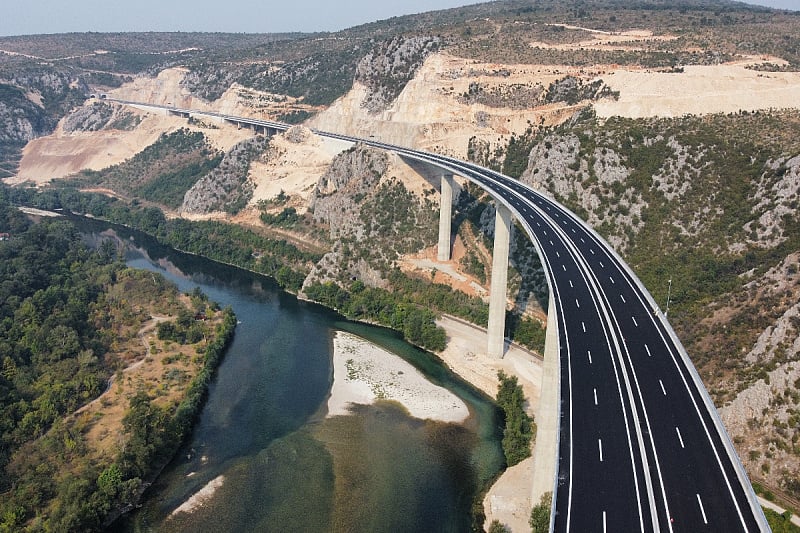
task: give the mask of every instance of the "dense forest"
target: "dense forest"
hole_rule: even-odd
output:
[[[8,234],[0,244],[0,490],[4,495],[0,504],[0,531],[90,531],[99,529],[136,501],[146,483],[171,458],[188,430],[203,400],[206,388],[235,327],[235,317],[230,310],[221,311],[198,292],[191,295],[191,309],[181,302],[177,289],[160,276],[128,269],[117,257],[116,249],[108,242],[96,250],[88,249],[72,224],[60,217],[32,220],[0,197],[0,233]],[[137,387],[124,396],[121,443],[103,450],[89,432],[98,417],[74,416],[78,409],[100,396],[125,369],[131,339],[141,347],[137,333],[153,312],[178,318],[159,327],[159,335],[197,350],[193,379],[174,388],[181,393],[176,397]],[[198,309],[210,318],[219,317],[201,325],[192,318]],[[104,400],[103,409],[113,408]]]

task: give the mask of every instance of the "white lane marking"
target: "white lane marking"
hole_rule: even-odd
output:
[[[560,258],[560,254],[557,250],[556,253],[557,258]]]
[[[541,227],[541,225],[537,220],[536,225],[537,223],[537,227]]]
[[[595,253],[593,249],[590,249],[590,253],[593,255],[595,255]]]
[[[554,246],[554,244],[552,240],[549,240],[550,245],[553,246]]]
[[[578,299],[576,297],[576,300],[575,300],[577,308],[580,308],[580,303]]]
[[[572,280],[569,280],[569,284],[571,288],[575,288],[574,287]]]
[[[603,511],[602,517],[603,529],[603,533],[607,533],[607,526],[606,511]]]
[[[594,399],[594,403],[596,407],[598,404],[598,402],[597,391],[595,387],[593,390]]]
[[[562,267],[565,272],[566,272],[566,266],[562,264]]]
[[[600,439],[598,439],[599,452],[599,456],[600,462],[603,462],[603,457],[602,440]]]
[[[652,355],[650,351],[649,347],[646,343],[644,346],[646,350],[649,357],[652,357]]]
[[[604,266],[602,262],[599,262],[600,267],[603,268],[604,268]]]
[[[699,494],[696,494],[697,499],[703,519],[705,525],[709,524],[708,523],[705,511]]]
[[[635,318],[635,317],[632,316],[632,319],[635,326],[638,327],[638,324]]]
[[[584,333],[586,333],[586,327],[585,322],[582,322],[582,328]]]
[[[585,243],[585,241],[583,237],[580,238],[580,239],[582,243]]]
[[[665,397],[667,394],[663,383],[662,380],[659,379],[659,383],[663,394]]]
[[[612,284],[615,284],[615,282],[613,278],[614,277],[609,277],[609,281],[610,280]]]
[[[576,233],[576,230],[573,228],[571,228],[571,231],[574,233]]]
[[[685,449],[685,445],[680,432],[679,428],[676,426],[675,428],[680,444],[683,449]]]
[[[589,364],[592,364],[592,355],[590,350],[587,351],[587,352]]]
[[[620,297],[623,303],[626,303],[626,301],[623,295],[621,294],[620,293]]]

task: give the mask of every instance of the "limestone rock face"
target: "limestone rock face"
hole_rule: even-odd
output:
[[[0,142],[19,143],[24,143],[49,132],[55,125],[55,121],[50,120],[43,109],[34,102],[27,98],[24,92],[11,88],[0,100]]]
[[[309,128],[302,126],[294,126],[285,131],[285,139],[294,144],[302,144],[306,142],[310,139],[313,134]]]
[[[269,139],[261,136],[257,136],[243,141],[235,145],[223,158],[218,167],[199,180],[185,195],[181,210],[188,213],[209,213],[215,211],[236,212],[246,205],[252,196],[254,185],[248,178],[250,163],[264,151],[269,143]]]
[[[318,180],[310,205],[315,221],[329,224],[331,238],[336,239],[344,235],[352,235],[358,238],[363,238],[365,234],[363,225],[359,223],[359,201],[375,188],[388,167],[388,160],[386,154],[361,146],[357,146],[335,158],[328,171]]]
[[[65,117],[61,124],[61,128],[65,133],[82,132],[93,132],[103,130],[133,131],[143,119],[128,108],[117,105],[113,105],[97,100],[80,107]]]
[[[356,69],[356,80],[364,84],[369,90],[367,96],[362,102],[362,106],[372,114],[376,114],[386,109],[391,102],[400,94],[405,86],[414,76],[428,55],[438,48],[441,41],[439,37],[426,37],[418,36],[409,38],[399,36],[387,41],[381,42],[368,54],[360,61]]]

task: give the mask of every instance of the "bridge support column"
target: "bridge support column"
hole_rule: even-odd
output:
[[[452,211],[453,189],[453,174],[443,174],[441,178],[440,210],[439,227],[438,252],[438,261],[449,261],[451,258],[451,229]]]
[[[496,201],[496,214],[491,279],[488,328],[488,343],[487,352],[490,357],[503,358],[505,350],[505,340],[504,331],[505,325],[508,264],[510,244],[511,212],[504,206]]]
[[[559,381],[560,353],[558,328],[559,326],[552,292],[549,301],[540,397],[539,403],[536,415],[537,431],[534,452],[532,495],[532,505],[537,506],[543,494],[553,491],[557,462],[557,452],[559,424]]]

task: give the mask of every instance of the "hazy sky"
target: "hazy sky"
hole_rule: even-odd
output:
[[[479,3],[475,0],[4,0],[0,20],[0,36],[69,32],[154,31],[284,32],[301,31],[306,32],[339,30],[359,24],[401,15]],[[750,0],[751,3],[786,9],[800,10],[800,0]]]

